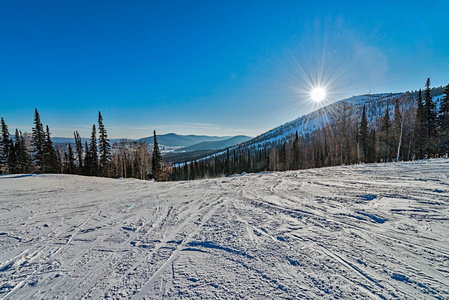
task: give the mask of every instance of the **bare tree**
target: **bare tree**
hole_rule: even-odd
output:
[[[331,112],[331,117],[336,129],[335,132],[339,139],[340,145],[340,160],[341,164],[349,164],[351,157],[351,145],[350,141],[354,131],[353,126],[354,121],[353,118],[353,110],[351,105],[344,101],[335,105],[335,110]]]
[[[140,142],[136,147],[136,159],[139,178],[143,180],[146,179],[151,163],[151,158],[149,148],[147,143],[145,142]]]

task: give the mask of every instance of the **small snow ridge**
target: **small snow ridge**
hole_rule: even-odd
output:
[[[213,242],[209,241],[191,241],[193,242],[189,242],[187,245],[191,247],[202,247],[206,248],[222,250],[231,253],[241,255],[248,258],[254,258],[254,257],[242,251],[233,249],[215,244]]]
[[[356,211],[357,214],[360,214],[366,216],[370,218],[377,223],[378,223],[382,224],[387,220],[380,217],[374,215],[359,211]]]
[[[4,272],[10,269],[14,264],[14,262],[12,262],[0,268],[0,272]]]
[[[166,242],[169,244],[175,244],[180,245],[182,242],[182,240],[171,240]]]
[[[14,287],[14,286],[8,283],[6,283],[1,286],[0,287],[0,293],[7,292],[11,291]]]
[[[131,231],[136,231],[136,228],[134,227],[122,226],[124,227],[120,227],[124,230]]]
[[[360,216],[353,215],[349,214],[340,213],[339,215],[345,216],[357,219],[358,220],[366,220],[366,219]]]
[[[363,200],[367,201],[371,201],[377,198],[377,195],[371,194],[367,194],[363,195],[360,195],[356,196]]]
[[[201,249],[188,247],[189,248],[185,248],[180,251],[188,251],[201,252],[206,253],[208,252]]]
[[[5,175],[0,175],[0,179],[5,179],[18,178],[31,177],[36,176],[41,174],[3,174]]]
[[[298,266],[299,264],[299,262],[295,260],[290,258],[287,256],[286,258],[292,266]]]
[[[287,240],[285,238],[281,236],[277,236],[277,238],[276,236],[277,240],[282,241],[283,242]]]
[[[364,260],[358,259],[357,260],[358,263],[363,265],[366,266],[368,265],[363,261]]]
[[[394,272],[391,276],[391,278],[396,280],[404,282],[408,282],[409,280],[410,279],[406,276],[401,274],[395,273]]]
[[[234,174],[227,176],[230,177],[232,178],[233,177],[238,177],[248,175],[246,174],[248,173],[244,172],[240,174]]]

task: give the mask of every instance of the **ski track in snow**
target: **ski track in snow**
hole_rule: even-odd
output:
[[[186,182],[155,183],[128,179],[110,179],[63,175],[1,176],[0,184],[0,299],[158,299],[215,298],[284,299],[342,298],[351,299],[449,299],[449,158],[413,162],[347,166],[297,171],[249,174],[227,178]]]

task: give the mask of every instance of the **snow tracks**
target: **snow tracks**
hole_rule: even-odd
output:
[[[449,298],[449,179],[449,160],[440,159],[408,163],[340,167],[280,173],[251,174],[229,178],[188,182],[162,183],[57,175],[12,176],[0,180],[0,299],[124,299],[243,298],[262,299],[363,298],[382,299]]]

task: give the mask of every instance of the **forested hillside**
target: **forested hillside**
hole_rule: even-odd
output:
[[[207,156],[193,161],[186,161],[173,165],[164,163],[158,146],[156,133],[153,134],[152,150],[147,142],[148,138],[144,141],[132,141],[124,140],[110,144],[100,111],[97,125],[93,125],[90,139],[83,143],[78,131],[74,132],[75,148],[70,144],[53,146],[49,127],[42,124],[38,110],[35,109],[34,126],[31,133],[23,133],[17,129],[12,137],[5,120],[1,117],[0,159],[0,172],[5,174],[14,173],[59,173],[111,177],[130,177],[162,181],[169,180],[189,180],[210,177],[224,176],[245,172],[279,171],[374,162],[405,161],[425,158],[446,156],[449,151],[449,86],[432,89],[429,78],[423,91],[389,94],[357,96],[334,103],[276,128],[255,138],[230,148],[220,150],[215,153],[205,152]]]

